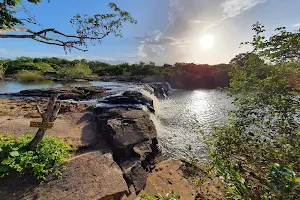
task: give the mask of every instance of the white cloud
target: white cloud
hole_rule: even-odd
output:
[[[191,22],[199,24],[209,24],[212,22],[208,21],[196,20],[192,20]]]
[[[145,44],[162,45],[166,45],[181,46],[189,41],[182,39],[177,39],[172,37],[164,36],[163,33],[157,30],[150,34],[145,34],[145,36],[143,37],[135,37],[135,39],[137,39],[141,41],[141,44]]]
[[[229,18],[233,18],[254,7],[258,5],[259,4],[265,3],[267,0],[227,0],[221,4],[222,10],[223,10],[222,15],[223,18],[218,21],[213,22],[208,25],[204,28],[204,32],[205,31],[213,27],[217,26],[225,20]]]
[[[230,18],[235,17],[243,12],[252,8],[259,4],[266,2],[268,0],[228,0],[221,4],[221,6],[223,9],[223,17],[226,18]]]
[[[7,51],[5,49],[1,48],[0,49],[0,53],[5,53]]]
[[[200,53],[196,42],[201,34],[203,34],[214,27],[218,27],[223,21],[235,17],[252,8],[267,1],[268,0],[170,0],[169,7],[169,22],[165,30],[157,30],[146,34],[142,37],[136,37],[136,39],[140,40],[140,44],[138,48],[138,55],[140,59],[147,61],[154,61],[158,63],[191,62],[199,62],[199,60],[208,60],[208,56]]]
[[[300,27],[300,23],[296,23],[298,24],[294,24],[293,27]]]

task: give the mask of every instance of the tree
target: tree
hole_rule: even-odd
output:
[[[244,66],[246,62],[249,58],[249,53],[241,53],[237,55],[236,54],[235,58],[232,59],[229,63],[233,65]]]
[[[4,78],[7,66],[6,67],[6,63],[7,63],[11,60],[8,59],[0,58],[0,80],[1,82]]]
[[[254,24],[252,29],[256,32],[251,42],[245,42],[240,44],[249,44],[253,46],[253,52],[262,58],[266,59],[274,63],[279,63],[293,61],[300,61],[300,29],[294,32],[288,32],[285,27],[280,27],[275,29],[275,33],[268,39],[262,34],[266,31],[264,26],[258,22]]]
[[[267,39],[259,35],[263,30],[258,23],[253,26],[256,33],[252,42],[245,43],[253,45],[253,53],[262,56],[264,60],[250,54],[243,67],[234,64],[234,70],[231,74],[231,82],[228,91],[230,95],[234,98],[233,102],[237,109],[230,112],[229,119],[222,125],[214,128],[210,135],[212,136],[207,140],[208,150],[211,156],[213,166],[216,170],[219,176],[223,177],[227,194],[230,199],[288,199],[292,200],[300,198],[300,125],[297,119],[300,109],[299,96],[295,87],[289,80],[292,72],[300,74],[300,63],[298,59],[298,52],[300,52],[300,46],[292,42],[299,33],[282,31],[278,34]],[[281,41],[278,37],[279,35],[283,36]]]
[[[51,123],[52,123],[55,121],[61,107],[61,105],[56,103],[59,94],[53,94],[50,99],[48,103],[47,108],[45,112],[43,112],[41,108],[37,103],[37,110],[39,114],[40,114],[42,118],[42,122]],[[42,140],[46,132],[46,129],[42,128],[39,128],[35,136],[32,140],[28,145],[28,149],[32,151],[36,150],[37,146]]]
[[[88,65],[86,64],[78,63],[72,66],[64,67],[60,68],[57,72],[61,77],[70,78],[84,78],[92,74],[92,72]]]
[[[24,3],[20,0],[3,0],[0,4],[0,38],[28,38],[46,44],[59,46],[63,47],[66,52],[75,49],[83,51],[87,51],[87,45],[89,40],[92,44],[101,43],[102,40],[109,35],[113,35],[117,37],[122,37],[121,31],[123,24],[127,22],[136,24],[136,20],[127,12],[121,10],[115,3],[110,3],[109,6],[113,13],[105,14],[97,14],[90,16],[86,14],[82,15],[78,14],[71,18],[70,23],[75,29],[77,34],[71,35],[61,32],[53,27],[47,28],[40,28],[42,27],[26,8],[30,4],[38,4],[43,0],[28,0]],[[34,30],[29,28],[29,26],[35,26],[41,30]],[[27,16],[24,18],[19,17],[21,12]]]

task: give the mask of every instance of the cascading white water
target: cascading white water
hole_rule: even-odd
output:
[[[164,100],[159,100],[147,90],[140,89],[140,91],[154,101],[155,115],[151,114],[150,117],[157,129],[159,145],[163,153],[167,157],[172,157],[176,158],[181,157],[194,157],[203,162],[207,160],[204,144],[203,142],[198,140],[196,132],[200,129],[208,131],[211,126],[221,124],[226,118],[226,110],[232,109],[231,100],[225,93],[218,90],[196,90],[192,91],[182,90],[174,90],[172,89],[169,91],[170,97]]]

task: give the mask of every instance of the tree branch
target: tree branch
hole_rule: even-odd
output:
[[[38,103],[36,106],[36,107],[39,114],[43,117],[43,113],[41,108],[40,107]]]
[[[20,28],[17,27],[13,28],[5,28],[1,29],[0,27],[0,34],[8,32],[27,32],[28,29],[26,28]]]
[[[67,48],[73,48],[84,52],[88,51],[87,49],[83,49],[75,46],[76,44],[81,45],[85,42],[82,41],[86,39],[93,40],[100,40],[104,38],[110,34],[110,30],[105,33],[100,37],[77,36],[73,35],[68,35],[58,31],[53,28],[46,29],[36,32],[26,28],[11,28],[9,29],[4,29],[0,30],[0,34],[0,38],[13,38],[18,39],[22,38],[23,39],[25,38],[32,39],[39,42],[46,44],[59,46]],[[65,41],[54,38],[48,37],[45,35],[50,32],[63,36],[67,38],[72,38],[77,39],[79,40],[69,41]],[[5,33],[8,32],[26,32],[31,34],[24,34],[20,35],[16,34],[1,34],[1,33]]]

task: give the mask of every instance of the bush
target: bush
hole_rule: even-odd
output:
[[[22,174],[34,174],[35,177],[40,180],[45,180],[47,175],[52,172],[59,176],[61,175],[60,167],[62,163],[66,161],[69,156],[69,152],[72,148],[67,143],[56,137],[45,137],[38,145],[36,151],[29,151],[25,148],[32,139],[32,136],[24,135],[19,140],[9,135],[0,135],[0,176],[3,177],[12,174],[16,172]]]
[[[68,67],[70,66],[60,68],[58,71],[58,75],[61,77],[66,78],[84,78],[92,74],[92,72],[88,65],[79,63],[77,65],[76,63],[74,67]]]
[[[36,69],[38,71],[43,74],[47,72],[54,72],[54,70],[51,66],[50,64],[41,62],[37,62],[39,63],[35,63]]]
[[[39,81],[44,80],[44,78],[39,72],[33,71],[29,71],[23,70],[17,74],[16,77],[21,81],[26,82],[35,81]]]

